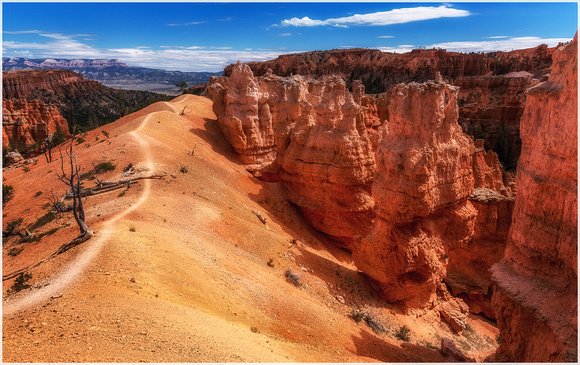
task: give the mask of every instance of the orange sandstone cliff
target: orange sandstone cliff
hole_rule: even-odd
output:
[[[248,66],[238,63],[233,68],[229,78],[212,79],[209,90],[220,127],[230,143],[239,154],[243,163],[269,170],[282,181],[288,192],[288,199],[297,206],[316,229],[336,238],[349,250],[354,238],[365,236],[369,231],[373,216],[373,202],[370,192],[370,186],[374,170],[374,151],[363,120],[360,116],[361,107],[346,88],[346,83],[338,76],[328,76],[319,81],[298,75],[285,78],[268,73],[256,79]]]
[[[431,81],[422,84],[412,83],[398,86],[391,91],[389,110],[389,130],[380,143],[377,152],[377,167],[372,190],[376,205],[376,221],[369,236],[353,249],[353,256],[356,266],[377,281],[384,297],[390,302],[400,302],[407,308],[439,308],[443,317],[458,331],[463,328],[467,307],[462,301],[453,299],[442,282],[445,276],[449,250],[467,245],[474,232],[474,221],[477,213],[468,199],[474,188],[472,165],[474,146],[470,138],[463,133],[457,122],[457,88],[440,81]]]
[[[521,124],[522,150],[516,178],[517,194],[507,248],[502,261],[492,266],[493,278],[498,284],[492,300],[501,337],[501,344],[496,355],[496,361],[519,361],[548,362],[577,361],[577,174],[577,102],[577,34],[572,43],[558,48],[553,55],[553,68],[548,80],[530,89],[526,94],[526,105]]]
[[[12,99],[8,100],[3,100],[2,125],[2,147],[13,147],[21,151],[34,144],[40,145],[50,134],[54,134],[59,127],[65,136],[69,136],[67,121],[63,118],[56,107],[38,100],[27,101],[22,99]]]

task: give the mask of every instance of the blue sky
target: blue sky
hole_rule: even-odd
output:
[[[577,2],[549,3],[391,3],[387,2],[353,3],[337,2],[327,3],[149,3],[145,2],[113,3],[46,3],[2,2],[2,57],[51,58],[116,58],[130,65],[185,71],[221,71],[226,65],[238,61],[261,61],[275,58],[280,54],[309,51],[359,47],[375,48],[390,52],[405,52],[422,47],[438,47],[453,51],[474,52],[530,48],[546,42],[550,46],[571,40],[578,27],[578,6]]]

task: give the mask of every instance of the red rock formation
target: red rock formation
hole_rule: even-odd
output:
[[[45,93],[53,94],[63,92],[63,87],[68,89],[84,87],[79,85],[79,82],[96,88],[101,86],[98,82],[85,79],[82,75],[66,70],[50,70],[24,70],[3,72],[3,98],[8,99],[29,99],[32,97],[36,97],[39,90],[45,90]]]
[[[431,81],[423,84],[412,83],[395,87],[390,94],[389,117],[389,131],[380,143],[377,152],[377,168],[372,189],[376,204],[376,222],[370,235],[354,246],[353,257],[358,268],[379,282],[382,293],[389,302],[401,302],[408,308],[437,308],[454,329],[458,331],[463,327],[467,309],[463,303],[452,298],[441,281],[446,277],[447,252],[458,247],[466,247],[474,233],[474,221],[477,213],[468,199],[475,185],[472,170],[473,143],[457,124],[457,88],[442,82]]]
[[[22,152],[26,147],[35,143],[39,145],[47,138],[49,134],[54,134],[59,126],[66,137],[70,137],[67,122],[60,114],[57,108],[53,105],[48,105],[43,102],[38,100],[28,101],[20,99],[14,100],[3,100],[2,141],[3,147],[13,146]]]
[[[504,172],[499,162],[497,155],[492,151],[484,151],[482,139],[475,142],[475,151],[473,158],[474,191],[470,195],[469,200],[477,212],[473,236],[470,243],[466,246],[453,249],[448,252],[447,272],[445,283],[451,288],[453,295],[460,297],[468,304],[472,313],[483,314],[490,319],[494,319],[495,315],[491,305],[491,298],[493,291],[493,285],[491,278],[490,267],[501,259],[504,253],[513,210],[515,186],[511,180],[511,174]]]
[[[85,79],[82,75],[71,71],[46,69],[47,70],[33,70],[3,71],[3,99],[12,99],[40,100],[47,104],[55,105],[63,117],[71,122],[91,129],[118,119],[123,115],[141,108],[149,103],[163,99],[160,95],[144,91],[126,90],[117,90],[106,87],[95,81]]]
[[[237,63],[229,78],[211,79],[209,93],[214,102],[213,108],[221,128],[230,143],[240,155],[244,164],[268,164],[274,161],[272,171],[278,169],[278,174],[288,191],[289,200],[298,206],[315,228],[337,238],[349,249],[353,238],[368,234],[373,215],[373,201],[369,191],[374,169],[374,152],[364,124],[360,115],[361,108],[346,89],[345,83],[340,77],[332,76],[317,81],[298,76],[285,78],[274,75],[270,72],[259,78],[254,78],[249,66]]]
[[[509,52],[496,52],[485,54],[466,54],[441,50],[414,50],[405,54],[390,53],[369,49],[359,49],[320,51],[282,55],[273,60],[264,62],[252,62],[248,63],[255,76],[264,75],[269,68],[275,75],[288,76],[295,74],[306,76],[318,76],[336,73],[345,79],[349,88],[355,80],[361,80],[369,93],[380,93],[399,83],[432,81],[438,72],[445,78],[454,80],[459,77],[498,75],[527,70],[538,77],[547,73],[550,67],[553,48],[542,45],[534,48]],[[229,65],[224,71],[225,76],[230,76],[233,65]]]
[[[496,357],[497,361],[530,361],[534,362],[561,361],[577,361],[577,190],[577,106],[577,34],[572,43],[558,48],[553,55],[553,70],[548,80],[530,89],[526,95],[526,105],[521,124],[522,152],[518,166],[516,181],[518,189],[507,248],[502,262],[492,266],[493,277],[497,282],[497,290],[494,294],[492,303],[496,312],[501,341]]]
[[[519,123],[525,104],[524,91],[537,82],[529,72],[521,71],[498,76],[460,77],[453,81],[453,84],[460,87],[459,96],[460,111],[459,116],[459,122],[466,132],[479,138],[484,138],[486,150],[492,149],[500,154],[500,160],[504,162],[507,168],[514,168],[519,156],[521,148],[521,140],[519,134]]]

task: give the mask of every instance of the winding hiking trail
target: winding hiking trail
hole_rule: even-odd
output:
[[[138,201],[122,212],[117,214],[102,224],[98,232],[85,245],[87,246],[84,251],[69,264],[66,268],[49,280],[48,284],[40,288],[31,290],[24,295],[13,300],[6,300],[3,304],[3,315],[10,315],[23,309],[40,303],[59,294],[75,281],[101,250],[105,243],[111,236],[115,229],[115,222],[122,218],[140,206],[149,197],[151,188],[151,180],[144,180],[144,189]],[[140,146],[140,151],[144,157],[143,163],[149,171],[154,171],[154,163],[149,149],[149,145],[145,138],[139,134],[150,120],[153,115],[149,114],[144,117],[139,127],[135,130],[129,133]]]

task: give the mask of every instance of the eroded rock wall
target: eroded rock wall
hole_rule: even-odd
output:
[[[9,100],[3,100],[2,125],[2,146],[15,148],[20,151],[24,151],[28,147],[36,143],[39,147],[50,134],[54,134],[59,127],[66,137],[70,137],[67,122],[60,114],[56,106],[45,103],[39,100],[28,101],[21,99],[11,99]]]
[[[501,339],[501,345],[496,356],[497,361],[530,361],[535,362],[558,361],[577,361],[577,145],[577,105],[577,34],[572,43],[560,47],[554,52],[552,72],[548,80],[528,90],[526,97],[526,105],[521,124],[522,152],[518,166],[516,180],[518,189],[508,243],[503,260],[492,267],[493,276],[498,288],[494,294],[492,303],[496,312]]]
[[[452,298],[442,282],[446,275],[447,252],[453,249],[466,246],[474,234],[476,211],[468,198],[474,189],[473,164],[474,145],[471,139],[463,133],[457,122],[457,88],[440,81],[431,81],[423,84],[412,83],[398,86],[392,90],[390,96],[388,132],[380,142],[376,153],[377,167],[373,184],[373,196],[376,202],[376,219],[370,235],[353,248],[353,257],[357,267],[378,282],[383,295],[389,302],[400,302],[407,308],[438,308],[444,318],[458,331],[463,327],[467,308],[463,303]]]
[[[338,239],[345,247],[350,249],[354,238],[366,235],[369,231],[373,216],[373,201],[370,190],[374,168],[374,152],[361,113],[361,107],[346,88],[345,82],[339,76],[327,76],[320,80],[305,78],[299,75],[288,77],[275,76],[270,72],[256,79],[248,66],[238,63],[233,69],[229,78],[212,78],[209,91],[214,104],[214,111],[218,117],[218,122],[225,136],[241,157],[242,162],[249,165],[269,165],[270,169],[275,171],[287,189],[289,200],[298,206],[315,228]]]

